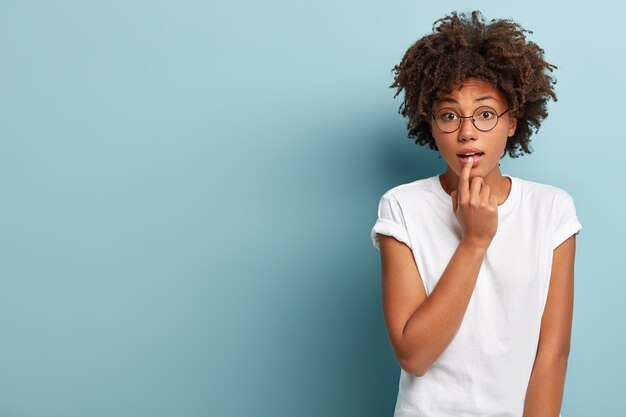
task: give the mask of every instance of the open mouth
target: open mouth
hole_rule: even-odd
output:
[[[476,157],[481,156],[485,153],[481,152],[472,152],[470,153],[460,153],[456,155],[459,156],[459,157],[467,159],[468,158],[471,156]]]
[[[481,160],[484,153],[482,152],[472,152],[470,153],[461,153],[457,154],[458,157],[462,165],[465,165],[470,157],[472,157],[472,165],[473,167],[478,165],[478,164]]]

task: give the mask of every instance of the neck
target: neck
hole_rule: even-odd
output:
[[[508,198],[512,184],[510,179],[502,175],[499,166],[497,166],[484,177],[483,176],[484,184],[489,186],[491,194],[495,196],[499,205],[503,204],[506,199]],[[440,182],[445,192],[450,195],[452,191],[458,188],[459,177],[448,165],[445,172],[439,176]],[[470,185],[473,178],[477,176],[470,173]]]

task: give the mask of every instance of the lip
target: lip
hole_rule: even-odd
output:
[[[481,161],[484,154],[482,155],[475,155],[471,156],[472,158],[472,167],[476,167],[480,162]],[[459,160],[462,166],[464,166],[469,158],[470,157],[463,157],[456,155]],[[467,152],[473,152],[471,151],[464,151]]]
[[[465,153],[478,152],[483,153],[483,151],[476,148],[463,148],[462,150],[457,153],[457,156],[460,153]]]

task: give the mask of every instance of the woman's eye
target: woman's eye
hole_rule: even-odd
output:
[[[479,115],[480,118],[486,120],[493,118],[495,115],[493,112],[489,111],[481,111]]]
[[[448,121],[455,120],[456,116],[457,117],[455,113],[443,113],[441,116],[442,119]]]

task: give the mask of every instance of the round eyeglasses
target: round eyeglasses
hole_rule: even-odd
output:
[[[450,108],[444,108],[440,110],[435,114],[431,114],[440,130],[446,133],[451,133],[457,130],[461,125],[463,118],[471,118],[473,125],[479,130],[484,132],[489,131],[496,127],[497,124],[500,117],[510,110],[509,109],[505,110],[502,114],[498,115],[495,109],[487,106],[483,106],[476,109],[472,116],[461,116],[454,110]]]

